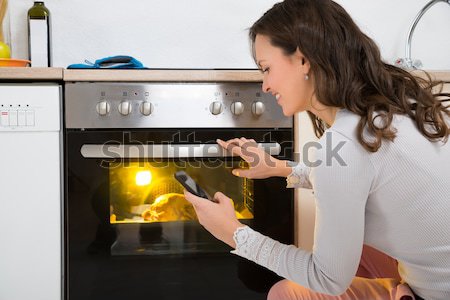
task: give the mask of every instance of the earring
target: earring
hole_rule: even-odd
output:
[[[306,73],[304,77],[305,81],[308,81],[309,79],[309,75],[307,74]]]

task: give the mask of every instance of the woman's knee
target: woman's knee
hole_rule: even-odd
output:
[[[267,300],[297,300],[308,299],[309,290],[291,281],[285,279],[280,281],[273,285],[268,294]]]
[[[268,294],[267,300],[328,300],[335,299],[333,300],[344,299],[351,299],[339,296],[333,296],[315,292],[294,282],[284,279],[275,284],[270,290]],[[359,299],[367,299],[365,298],[356,298]]]
[[[287,284],[285,283],[289,282],[285,279],[286,280],[282,280],[273,285],[269,291],[267,298],[267,300],[277,300],[286,299],[285,295],[287,287]]]

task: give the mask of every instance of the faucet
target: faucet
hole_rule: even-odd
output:
[[[395,61],[395,65],[405,69],[418,69],[422,67],[422,63],[419,59],[413,60],[411,57],[411,47],[412,37],[414,33],[416,27],[418,23],[421,18],[431,7],[440,2],[446,3],[450,5],[450,0],[432,0],[426,5],[422,8],[414,20],[409,30],[408,37],[405,50],[405,58],[400,58]]]

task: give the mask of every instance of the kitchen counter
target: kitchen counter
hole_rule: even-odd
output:
[[[169,69],[139,70],[104,70],[94,70],[90,69],[86,70],[74,69],[52,68],[6,68],[2,67],[0,70],[0,80],[32,80],[73,81],[94,81],[117,82],[163,82],[167,81],[194,82],[198,81],[207,82],[262,82],[262,74],[257,70],[181,70]],[[450,71],[429,71],[433,78],[450,83]],[[424,73],[416,71],[419,76]]]
[[[436,80],[441,80],[445,83],[442,89],[442,92],[446,93],[450,93],[450,71],[428,71],[432,78]],[[414,71],[413,73],[417,74],[417,75],[426,79],[427,79],[423,72],[419,71]],[[434,92],[436,92],[441,88],[439,87],[438,87],[433,89]]]
[[[0,80],[24,80],[28,81],[33,80],[37,80],[37,81],[41,80],[62,81],[63,79],[63,68],[29,67],[0,67]]]
[[[432,78],[437,80],[441,80],[447,83],[450,83],[450,71],[427,71],[432,77]],[[423,72],[419,71],[414,71],[412,72],[422,77],[426,78],[425,76],[421,76],[423,75]]]
[[[90,69],[86,70],[65,69],[63,72],[63,79],[67,82],[81,82],[85,81],[108,82],[177,82],[175,81],[184,82],[262,82],[263,76],[261,72],[257,70],[166,70],[161,69],[147,70],[104,70],[94,70]],[[428,71],[432,78],[436,80],[441,80],[446,83],[443,88],[443,92],[450,93],[450,71]],[[420,71],[413,71],[417,75],[426,78],[425,74]]]
[[[104,70],[106,69],[98,70],[87,69],[82,70],[78,69],[63,69],[63,80],[67,82],[81,82],[85,81],[108,82],[177,82],[175,81],[184,82],[262,82],[263,76],[261,72],[257,70],[176,70],[172,69],[136,70]],[[450,71],[428,71],[432,78],[446,82],[443,89],[444,92],[450,92]],[[419,71],[413,71],[417,75],[426,78],[423,72]]]
[[[99,81],[132,82],[158,82],[173,81],[194,82],[198,81],[207,82],[262,82],[262,74],[257,70],[181,70],[168,69],[140,70],[110,70],[101,69],[103,70],[84,70],[66,69],[64,72],[64,81]]]
[[[63,73],[64,81],[104,81],[109,82],[113,81],[118,82],[151,82],[156,81],[160,82],[169,81],[176,81],[193,82],[197,81],[208,82],[231,82],[235,81],[246,82],[262,82],[262,73],[257,70],[169,70],[158,69],[152,70],[91,70],[93,69],[85,70],[65,69]],[[433,78],[447,82],[450,82],[450,71],[429,71]],[[422,73],[419,71],[415,72],[420,76]]]

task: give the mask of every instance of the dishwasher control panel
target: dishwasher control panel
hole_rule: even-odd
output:
[[[14,109],[11,104],[9,109],[5,109],[3,103],[0,108],[0,126],[4,127],[13,126],[11,127],[18,126],[35,126],[35,113],[34,109],[21,109],[21,105],[18,105],[18,109]]]
[[[0,132],[9,131],[39,131],[60,130],[61,110],[61,89],[60,85],[54,84],[0,84]]]

